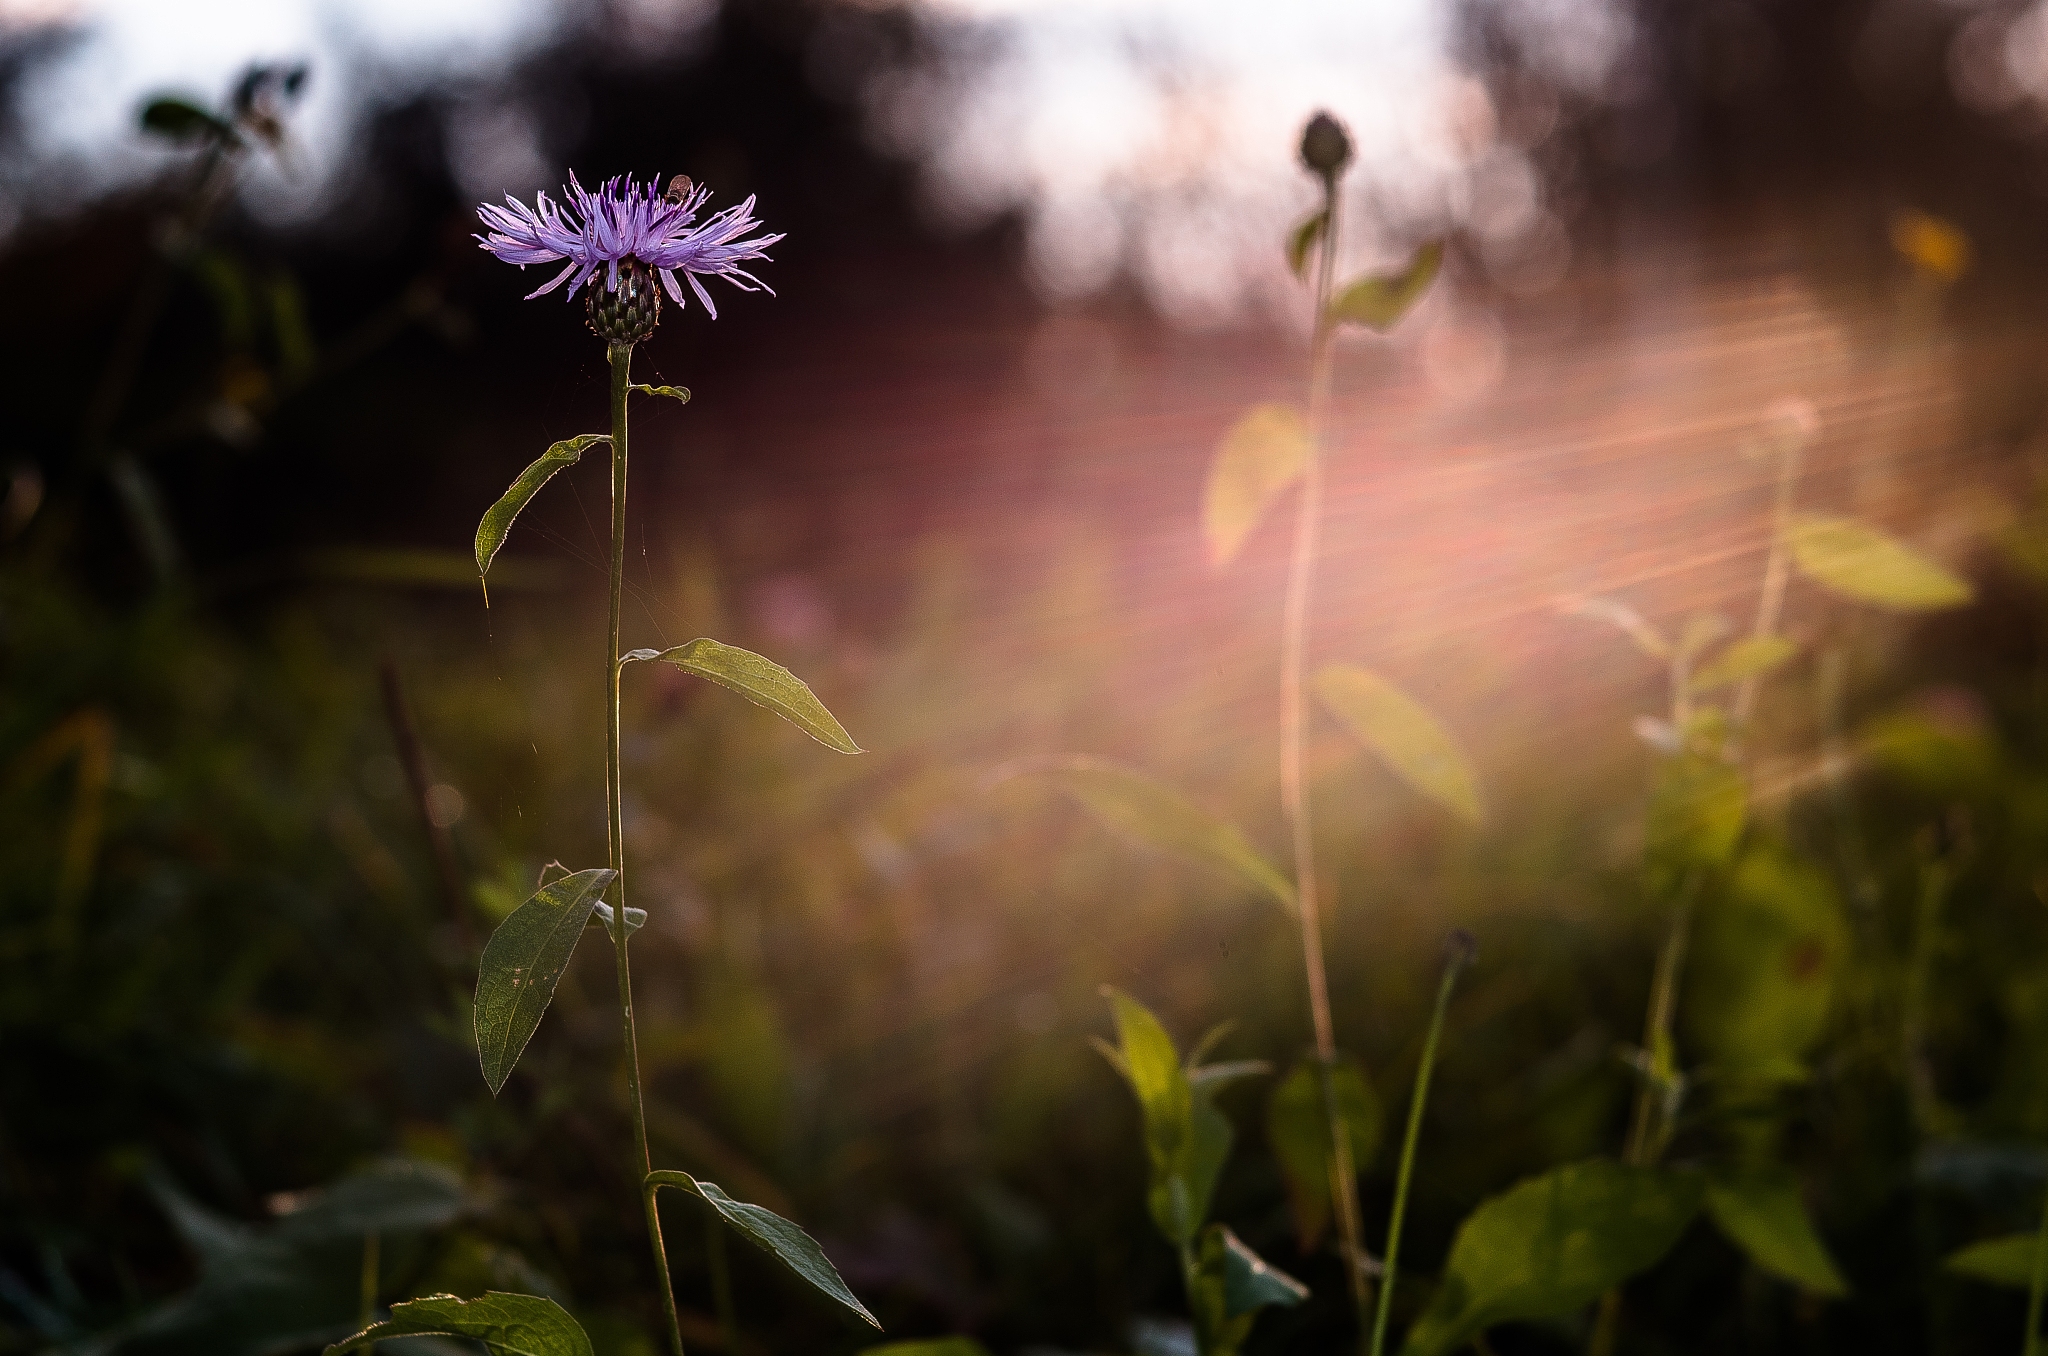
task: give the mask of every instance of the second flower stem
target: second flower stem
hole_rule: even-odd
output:
[[[611,889],[613,939],[629,1100],[635,1138],[637,1176],[642,1183],[652,1170],[640,1076],[628,954],[629,930],[626,914],[626,880],[623,830],[621,734],[621,640],[628,462],[628,407],[632,344],[615,342],[609,346],[612,439],[611,532],[607,674],[607,759],[606,770],[608,865],[616,873]],[[685,1356],[655,1194],[642,1191],[645,1217],[674,1356]]]

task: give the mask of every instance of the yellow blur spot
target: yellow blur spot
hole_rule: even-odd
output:
[[[1972,250],[1968,235],[1951,223],[1917,210],[1905,209],[1894,217],[1891,232],[1891,240],[1896,250],[1919,270],[1936,277],[1945,283],[1953,283],[1969,270]]]

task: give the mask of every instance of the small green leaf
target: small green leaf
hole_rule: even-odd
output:
[[[611,441],[610,434],[586,434],[552,444],[543,455],[528,466],[482,518],[475,537],[475,559],[480,576],[487,576],[492,559],[496,556],[517,516],[545,483],[563,468],[576,463],[585,449],[597,443]]]
[[[1672,652],[1672,644],[1634,609],[1615,599],[1604,597],[1568,597],[1555,604],[1564,615],[1577,616],[1606,622],[1620,630],[1648,657],[1659,660],[1667,660]]]
[[[1944,1268],[1959,1275],[1990,1284],[2030,1290],[2040,1239],[2038,1234],[2030,1232],[1986,1240],[1966,1247],[1951,1255],[1943,1264]]]
[[[212,138],[231,145],[240,139],[232,125],[216,114],[187,99],[174,96],[164,96],[149,100],[140,111],[139,124],[144,130],[175,140],[185,141]]]
[[[1421,246],[1404,267],[1395,272],[1362,278],[1346,286],[1329,304],[1328,317],[1332,323],[1356,323],[1381,332],[1389,331],[1426,292],[1440,270],[1444,248],[1440,241],[1431,241]]]
[[[692,398],[689,389],[668,385],[655,386],[635,383],[630,385],[629,389],[634,392],[673,399],[681,403],[686,403]]]
[[[474,1026],[483,1074],[495,1097],[540,1022],[600,893],[609,886],[617,873],[601,867],[578,872],[545,885],[503,921],[493,933],[483,953],[473,1009]]]
[[[1709,1181],[1705,1192],[1705,1209],[1719,1229],[1762,1269],[1820,1295],[1836,1299],[1847,1294],[1847,1286],[1813,1226],[1791,1173],[1780,1170]]]
[[[1155,1224],[1169,1241],[1179,1246],[1192,1242],[1206,1216],[1215,1185],[1234,1138],[1229,1122],[1212,1104],[1209,1083],[1199,1088],[1192,1083],[1168,1034],[1149,1010],[1120,990],[1105,988],[1120,1035],[1116,1059],[1111,1061],[1127,1079],[1139,1101],[1151,1173],[1146,1201]]]
[[[1711,661],[1693,673],[1687,684],[1687,691],[1696,695],[1739,682],[1775,669],[1798,653],[1796,642],[1780,636],[1752,636],[1732,642]]]
[[[1675,878],[1694,868],[1713,868],[1726,862],[1734,850],[1746,820],[1747,787],[1739,768],[1719,756],[1687,749],[1661,760],[1647,815],[1646,856],[1653,870]]]
[[[1849,960],[1849,925],[1829,875],[1772,844],[1760,843],[1744,851],[1725,887],[1704,900],[1696,917],[1683,986],[1685,1031],[1691,1045],[1726,1078],[1755,1083],[1761,1071],[1798,1064],[1824,1034],[1838,978]]]
[[[1322,238],[1328,226],[1328,210],[1323,208],[1302,221],[1290,232],[1286,245],[1287,262],[1291,273],[1298,279],[1305,279],[1309,257]]]
[[[974,1338],[962,1335],[948,1337],[880,1344],[863,1349],[857,1356],[989,1356],[987,1349]]]
[[[1317,1065],[1313,1060],[1303,1060],[1275,1087],[1267,1104],[1267,1140],[1281,1169],[1301,1251],[1305,1255],[1312,1252],[1328,1225],[1332,1209],[1330,1163],[1332,1138]],[[1345,1128],[1355,1170],[1363,1173],[1377,1152],[1382,1130],[1383,1110],[1360,1065],[1342,1057],[1331,1069],[1332,1097]]]
[[[1174,789],[1132,769],[1097,759],[1074,756],[1053,766],[1045,774],[1078,804],[1107,827],[1148,846],[1231,874],[1291,912],[1296,905],[1292,884],[1231,824],[1208,814]]]
[[[1313,683],[1318,696],[1351,732],[1409,785],[1471,824],[1483,818],[1476,780],[1458,743],[1427,709],[1380,675],[1354,665],[1330,665],[1317,672]]]
[[[850,1290],[820,1246],[804,1230],[766,1208],[733,1199],[717,1186],[680,1171],[662,1170],[647,1175],[645,1188],[650,1197],[664,1186],[692,1193],[709,1203],[722,1220],[783,1263],[799,1277],[878,1329],[882,1326]]]
[[[1271,1266],[1224,1225],[1214,1224],[1204,1230],[1201,1263],[1203,1269],[1221,1277],[1225,1317],[1235,1318],[1268,1306],[1293,1307],[1308,1297],[1309,1289],[1287,1273]]]
[[[1494,1323],[1566,1317],[1665,1256],[1698,1212],[1701,1182],[1693,1174],[1593,1160],[1563,1167],[1524,1182],[1482,1204],[1458,1227],[1442,1281],[1428,1309],[1407,1335],[1403,1356],[1448,1356]]]
[[[1223,438],[1212,461],[1204,495],[1202,523],[1211,562],[1220,566],[1233,560],[1250,532],[1276,499],[1300,478],[1312,453],[1311,431],[1296,409],[1282,404],[1261,404],[1247,411]]]
[[[1785,540],[1800,571],[1816,583],[1852,599],[1899,611],[1925,611],[1957,607],[1973,600],[1970,584],[1889,536],[1851,518],[1798,513],[1785,528]]]
[[[592,1356],[591,1343],[581,1326],[553,1300],[537,1296],[492,1291],[470,1302],[445,1294],[393,1304],[390,1317],[326,1348],[328,1356],[371,1343],[412,1336],[443,1336],[468,1338],[483,1343],[494,1356]]]
[[[857,754],[863,751],[804,682],[784,667],[760,655],[708,638],[700,638],[664,650],[636,649],[621,657],[620,663],[663,661],[719,684],[783,716],[819,742],[842,753]]]

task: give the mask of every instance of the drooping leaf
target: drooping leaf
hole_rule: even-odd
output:
[[[1692,674],[1687,684],[1688,691],[1696,695],[1734,684],[1777,668],[1798,653],[1798,644],[1783,636],[1751,636],[1732,642],[1708,663],[1702,666]]]
[[[139,113],[139,125],[146,131],[175,140],[189,141],[211,137],[231,146],[239,139],[233,126],[213,112],[189,100],[174,96],[160,96],[147,102]]]
[[[1202,1262],[1206,1270],[1212,1266],[1221,1274],[1225,1315],[1234,1318],[1268,1306],[1293,1307],[1308,1297],[1308,1287],[1286,1273],[1270,1265],[1226,1227],[1215,1223],[1204,1232]]]
[[[1313,683],[1318,696],[1350,731],[1408,784],[1469,823],[1478,823],[1483,814],[1475,776],[1457,742],[1430,711],[1388,680],[1367,669],[1352,665],[1329,665],[1317,672]]]
[[[484,1077],[494,1096],[498,1093],[540,1021],[599,896],[617,875],[613,870],[594,868],[563,877],[542,887],[497,927],[483,952],[473,1009],[474,1028]]]
[[[518,515],[537,493],[558,471],[577,462],[585,449],[600,442],[610,444],[610,434],[584,434],[552,444],[539,458],[529,465],[483,516],[476,533],[474,554],[480,577],[487,577],[491,562],[498,552]]]
[[[1230,874],[1291,912],[1296,904],[1292,884],[1231,824],[1208,814],[1174,789],[1138,771],[1097,759],[1074,757],[1054,765],[1044,774],[1105,826],[1140,843]]]
[[[1795,1179],[1788,1171],[1776,1170],[1708,1180],[1704,1200],[1706,1212],[1723,1234],[1743,1250],[1758,1267],[1814,1293],[1835,1299],[1847,1294],[1847,1286],[1810,1220]]]
[[[733,1199],[714,1183],[702,1181],[681,1171],[663,1170],[648,1174],[645,1187],[650,1196],[663,1186],[686,1191],[706,1201],[724,1222],[779,1260],[796,1275],[879,1330],[881,1325],[847,1286],[820,1246],[804,1230],[766,1208]]]
[[[1313,1060],[1303,1060],[1274,1088],[1267,1105],[1267,1139],[1282,1172],[1301,1252],[1311,1254],[1328,1225],[1332,1211],[1330,1165],[1331,1137],[1318,1066]],[[1382,1133],[1383,1108],[1359,1064],[1342,1057],[1331,1069],[1332,1098],[1345,1126],[1355,1170],[1366,1171],[1376,1153]]]
[[[2040,1240],[2038,1233],[2029,1232],[1982,1241],[1959,1250],[1944,1261],[1944,1269],[1981,1282],[2020,1289],[2030,1289]]]
[[[1785,541],[1799,570],[1811,580],[1839,594],[1865,603],[1900,611],[1926,611],[1956,607],[1972,601],[1973,590],[1967,582],[1893,538],[1851,518],[1799,513],[1786,525]]]
[[[1683,1018],[1689,1042],[1726,1077],[1740,1077],[1801,1061],[1823,1034],[1838,977],[1848,958],[1848,923],[1828,874],[1765,842],[1745,850],[1725,888],[1704,900],[1695,921],[1684,988]]]
[[[1443,254],[1442,241],[1430,241],[1420,247],[1405,266],[1393,272],[1361,278],[1348,285],[1333,298],[1329,306],[1329,319],[1335,323],[1356,323],[1381,332],[1391,329],[1426,292],[1440,270]]]
[[[692,398],[689,389],[670,385],[649,385],[636,383],[630,385],[630,390],[639,393],[673,399],[686,404]]]
[[[1305,279],[1310,255],[1321,241],[1328,225],[1328,209],[1321,209],[1307,217],[1290,232],[1286,244],[1286,258],[1291,273],[1298,279]]]
[[[784,717],[819,742],[842,753],[857,754],[863,751],[808,686],[783,666],[750,651],[705,637],[663,650],[637,649],[622,656],[621,662],[665,662],[719,684]]]
[[[1403,1356],[1448,1356],[1494,1323],[1568,1316],[1623,1281],[1655,1264],[1671,1249],[1698,1211],[1701,1189],[1695,1174],[1596,1160],[1565,1166],[1524,1182],[1482,1204],[1458,1227],[1442,1281],[1428,1309],[1407,1335]]]
[[[1558,601],[1557,608],[1566,615],[1603,621],[1622,631],[1644,655],[1657,660],[1668,660],[1672,651],[1671,643],[1633,608],[1615,599],[1604,597],[1572,597]]]
[[[469,1302],[444,1294],[393,1304],[390,1317],[326,1348],[329,1356],[371,1343],[412,1336],[463,1337],[483,1343],[493,1356],[591,1356],[592,1346],[581,1325],[554,1301],[545,1297],[491,1291]]]
[[[1205,539],[1212,564],[1223,565],[1234,559],[1247,536],[1276,500],[1301,477],[1312,452],[1311,434],[1306,422],[1293,407],[1282,404],[1261,404],[1246,412],[1222,439],[1212,461],[1204,493],[1203,522]]]
[[[987,1349],[974,1338],[963,1335],[953,1335],[948,1337],[881,1344],[865,1348],[857,1356],[989,1356]]]

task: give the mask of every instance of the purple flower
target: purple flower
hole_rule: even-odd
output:
[[[695,223],[709,192],[679,176],[665,196],[657,190],[659,175],[644,185],[627,176],[614,177],[593,194],[584,190],[571,173],[564,206],[539,193],[533,208],[507,195],[507,207],[481,204],[477,214],[490,233],[476,237],[483,248],[501,261],[521,265],[566,261],[566,268],[527,298],[542,296],[568,281],[570,298],[604,266],[606,291],[617,290],[620,263],[632,259],[658,273],[670,297],[681,307],[686,304],[675,275],[681,271],[714,320],[717,311],[699,276],[722,276],[744,290],[771,290],[740,266],[743,262],[767,258],[766,248],[784,238],[781,234],[743,238],[762,225],[752,217],[754,197]]]

